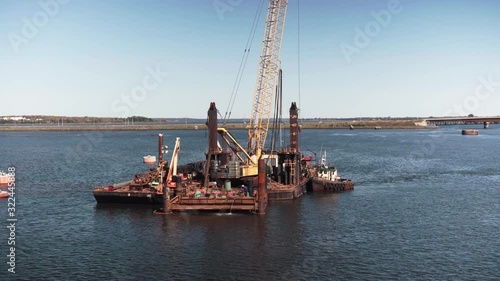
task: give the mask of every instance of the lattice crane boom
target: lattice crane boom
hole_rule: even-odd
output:
[[[265,145],[273,103],[274,92],[276,87],[279,68],[281,46],[288,3],[288,0],[269,0],[262,46],[259,65],[256,82],[248,135],[248,152],[255,155],[259,158]]]

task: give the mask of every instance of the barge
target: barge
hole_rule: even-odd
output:
[[[478,135],[478,130],[476,129],[463,129],[462,131],[462,135]]]
[[[177,172],[177,160],[180,144],[179,137],[167,172],[167,161],[163,161],[163,135],[159,137],[158,167],[146,173],[136,175],[133,180],[120,186],[96,187],[93,193],[98,203],[110,202],[163,203],[163,208],[156,213],[170,213],[176,211],[214,211],[218,210],[237,211],[248,211],[264,215],[269,200],[292,200],[303,195],[311,185],[315,169],[303,158],[299,148],[300,127],[298,123],[298,107],[293,101],[290,108],[289,135],[289,144],[284,148],[282,141],[278,146],[276,135],[281,135],[282,115],[282,71],[279,67],[280,63],[280,50],[288,1],[269,1],[264,34],[251,114],[248,126],[248,137],[244,148],[226,128],[219,127],[217,117],[219,113],[214,102],[210,103],[207,120],[208,138],[208,147],[205,153],[205,159],[197,164],[189,164]],[[271,113],[274,107],[271,142],[266,141],[270,127]],[[230,104],[234,104],[234,94],[231,98]]]
[[[158,145],[158,166],[147,172],[135,175],[133,179],[122,183],[108,186],[99,186],[94,188],[93,195],[98,203],[122,203],[163,204],[162,212],[187,211],[191,210],[204,211],[247,211],[264,214],[268,201],[281,200],[292,200],[305,194],[312,178],[312,168],[308,161],[304,161],[298,147],[299,128],[298,123],[298,109],[293,102],[290,110],[290,146],[276,150],[265,150],[257,161],[259,165],[253,166],[250,158],[245,161],[239,154],[240,150],[232,135],[226,130],[219,128],[217,124],[217,109],[212,102],[208,111],[208,148],[205,153],[205,160],[187,164],[177,167],[178,156],[180,148],[180,141],[178,137],[169,166],[168,161],[164,160],[163,135],[159,134]],[[225,147],[221,146],[219,140],[225,141]],[[258,169],[252,174],[254,168]],[[236,143],[231,143],[230,138]]]
[[[299,141],[298,110],[294,102],[290,108],[290,145],[284,148],[263,151],[256,167],[251,165],[250,161],[239,156],[240,148],[234,138],[227,130],[219,128],[217,124],[217,110],[215,103],[211,103],[208,112],[208,148],[205,152],[205,160],[177,166],[180,147],[180,138],[177,138],[171,161],[164,160],[165,147],[163,143],[163,135],[159,133],[158,144],[158,166],[146,172],[138,174],[128,181],[108,186],[94,188],[93,195],[98,203],[114,203],[163,204],[163,208],[157,211],[161,213],[167,213],[183,211],[243,211],[264,214],[269,201],[293,200],[309,192],[354,190],[354,183],[349,179],[338,178],[337,168],[327,165],[325,150],[319,165],[311,166],[312,157],[303,157],[299,150]],[[252,168],[257,168],[256,174],[252,174]],[[225,145],[221,145],[219,140],[224,141]]]

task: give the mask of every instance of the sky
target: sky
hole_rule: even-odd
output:
[[[205,118],[210,102],[214,102],[223,116],[227,111],[235,80],[260,0],[42,0],[36,1],[0,0],[0,115],[42,115],[120,117],[136,115],[158,118]],[[297,102],[302,118],[319,118],[437,116],[460,116],[472,113],[477,116],[500,116],[500,1],[492,0],[289,0],[281,53],[281,66],[283,70],[283,105],[286,110],[292,101]],[[236,118],[250,118],[265,18],[265,11],[260,16],[231,117]]]

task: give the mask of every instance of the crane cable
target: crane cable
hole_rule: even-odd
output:
[[[300,0],[297,0],[297,7],[298,5],[297,12],[298,23],[297,26],[297,49],[298,69],[298,98],[299,110],[300,112],[301,104],[301,77],[300,75],[301,71],[300,58],[301,60],[300,53]]]
[[[232,112],[236,98],[247,62],[250,51],[254,40],[253,40],[256,32],[258,23],[260,18],[263,7],[264,0],[260,0],[258,8],[256,12],[252,26],[245,48],[244,53],[241,60],[237,75],[232,91],[226,112],[224,118],[223,124],[227,124]]]
[[[297,56],[298,64],[297,62],[298,68],[298,111],[297,109],[298,117],[298,123],[299,127],[298,128],[300,132],[302,127],[301,117],[300,119],[301,103],[301,67],[300,60],[301,62],[300,49],[300,0],[297,0],[297,16],[298,20],[297,27]],[[301,142],[301,138],[302,134],[298,134],[299,142]]]
[[[274,117],[272,129],[271,148],[271,153],[275,152],[276,146],[276,142],[279,136],[280,140],[279,147],[282,148],[281,138],[281,134],[282,112],[282,71],[280,67],[278,78],[278,82],[276,87],[275,100]]]

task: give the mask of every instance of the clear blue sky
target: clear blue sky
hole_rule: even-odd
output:
[[[114,116],[141,115],[151,117],[183,117],[204,118],[210,102],[214,100],[223,115],[226,110],[236,74],[259,0],[245,0],[220,16],[213,3],[237,3],[237,0],[166,0],[162,1],[116,0],[72,0],[67,3],[49,7],[47,13],[39,4],[58,0],[21,1],[15,0],[0,0],[0,115],[17,115]],[[500,1],[492,0],[412,0],[402,0],[397,13],[390,12],[390,23],[377,27],[372,12],[387,11],[390,0],[300,0],[301,93],[299,98],[297,56],[298,0],[290,0],[281,55],[284,72],[284,105],[287,109],[291,101],[299,102],[302,117],[411,116],[431,116],[456,115],[465,107],[464,112],[480,115],[500,115]],[[263,30],[264,13],[260,21],[232,116],[248,118],[250,113]],[[363,45],[347,60],[340,46],[355,46],[357,31],[372,27],[369,44]],[[149,87],[145,95],[135,91],[138,100],[126,103],[121,98],[130,98],[134,89],[145,84]],[[481,95],[475,95],[475,90],[490,75],[494,86],[483,87]],[[160,70],[159,83],[147,77],[156,68]],[[32,23],[37,32],[26,33]]]

